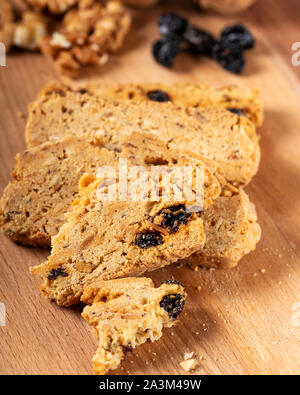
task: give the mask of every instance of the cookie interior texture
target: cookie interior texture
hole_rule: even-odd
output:
[[[72,202],[78,191],[78,183],[81,176],[85,173],[94,173],[103,166],[110,166],[118,170],[119,158],[124,157],[129,159],[128,165],[133,164],[142,164],[148,167],[162,164],[166,167],[192,165],[205,167],[204,207],[210,204],[220,193],[221,186],[226,183],[219,168],[211,161],[191,153],[170,149],[161,142],[154,140],[152,135],[136,134],[133,138],[140,143],[136,146],[130,143],[130,139],[124,138],[122,152],[109,151],[102,147],[101,140],[95,139],[91,141],[83,137],[68,136],[54,143],[45,143],[17,155],[15,168],[12,174],[13,179],[5,189],[0,202],[0,225],[5,234],[13,240],[25,244],[44,247],[50,246],[51,237],[57,234],[59,229],[64,222],[64,214],[71,209]],[[149,157],[148,145],[154,147],[154,142],[157,150],[152,150]],[[131,162],[130,158],[139,158],[139,161]]]
[[[170,85],[161,83],[156,83],[136,84],[132,83],[124,84],[113,84],[97,83],[93,82],[85,86],[87,91],[101,98],[108,98],[112,100],[148,101],[171,102],[176,105],[189,107],[200,108],[212,107],[217,106],[230,111],[235,111],[241,115],[247,117],[258,127],[262,125],[263,119],[263,110],[259,95],[256,89],[238,87],[234,85],[230,85],[217,88],[207,84],[195,83],[179,83]]]
[[[66,221],[60,229],[58,234],[52,238],[52,251],[48,261],[38,266],[31,268],[31,272],[42,279],[41,291],[50,298],[56,300],[57,304],[67,306],[78,302],[85,287],[95,281],[113,279],[121,277],[139,275],[146,271],[151,271],[187,257],[204,247],[205,237],[202,219],[195,213],[190,213],[178,225],[175,230],[169,223],[163,223],[162,210],[173,212],[174,206],[178,211],[178,206],[186,213],[186,201],[174,202],[108,201],[99,200],[98,193],[103,181],[91,175],[86,175],[81,178],[80,195],[73,203],[73,210],[66,214]],[[118,188],[118,182],[108,185],[108,189]]]
[[[96,283],[86,288],[81,298],[83,302],[89,304],[84,309],[82,315],[93,328],[99,343],[97,351],[92,360],[95,372],[99,374],[104,374],[117,368],[125,355],[132,352],[135,348],[148,340],[155,341],[160,338],[164,327],[169,328],[175,324],[177,318],[183,309],[186,296],[183,286],[176,281],[167,281],[158,288],[154,287],[152,280],[145,278],[126,278]]]
[[[257,172],[260,156],[259,144],[254,124],[246,118],[242,117],[220,108],[212,107],[204,109],[177,106],[171,103],[161,103],[150,101],[137,102],[131,101],[104,100],[93,94],[81,90],[76,92],[60,85],[51,85],[50,89],[45,89],[38,98],[30,107],[30,113],[26,131],[26,138],[29,148],[47,141],[56,141],[67,135],[74,135],[79,136],[84,134],[92,138],[102,136],[104,147],[114,150],[121,150],[121,142],[122,136],[137,132],[151,133],[166,142],[170,148],[187,149],[217,162],[222,169],[227,180],[237,185],[246,185]]]

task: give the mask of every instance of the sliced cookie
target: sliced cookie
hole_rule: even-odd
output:
[[[81,298],[83,302],[89,304],[83,311],[82,315],[93,328],[99,343],[97,351],[92,360],[95,373],[104,374],[117,368],[126,354],[131,353],[135,348],[148,340],[155,341],[160,338],[164,327],[170,328],[174,325],[184,306],[186,294],[182,285],[174,280],[167,281],[158,288],[154,287],[152,280],[145,278],[127,278],[103,282],[98,282],[86,288]]]
[[[224,172],[226,179],[237,185],[246,185],[257,172],[260,156],[258,138],[253,123],[246,118],[237,115],[223,109],[213,107],[205,109],[179,107],[171,103],[159,103],[151,101],[137,102],[130,101],[124,102],[103,100],[95,95],[82,90],[76,92],[57,84],[45,90],[30,107],[30,113],[26,131],[27,145],[31,147],[49,141],[56,141],[69,134],[74,135],[86,135],[92,138],[99,136],[103,137],[104,146],[109,149],[121,150],[121,144],[122,136],[129,135],[133,132],[142,132],[151,133],[168,143],[170,148],[187,149],[204,156],[217,162]]]
[[[90,83],[85,87],[88,91],[102,98],[113,100],[152,101],[156,101],[162,103],[167,102],[171,102],[176,105],[189,107],[202,108],[218,106],[250,119],[257,127],[261,126],[263,121],[263,109],[257,89],[244,88],[233,85],[224,86],[220,88],[214,88],[212,85],[196,83],[179,83],[170,85],[159,83],[133,84],[134,83],[124,84],[114,84]]]
[[[71,209],[72,202],[78,191],[78,182],[83,173],[95,173],[100,166],[110,166],[117,170],[119,165],[119,157],[129,158],[129,165],[133,150],[137,151],[146,152],[146,147],[152,145],[153,136],[139,135],[140,143],[139,149],[134,148],[128,140],[124,139],[122,154],[102,148],[101,141],[95,139],[91,141],[83,137],[75,137],[69,136],[58,142],[42,144],[17,155],[15,168],[12,174],[13,179],[4,190],[0,203],[0,226],[3,232],[14,241],[29,245],[45,247],[50,246],[51,237],[57,234],[64,221],[64,214]],[[205,178],[204,199],[203,203],[205,207],[212,203],[219,194],[224,180],[219,170],[214,163],[191,153],[186,153],[176,150],[164,148],[164,166],[180,166],[191,165],[204,167]],[[143,164],[147,167],[151,164],[140,161],[139,164]],[[158,161],[153,166],[163,164]],[[158,149],[160,144],[162,149],[163,143],[158,143]]]
[[[85,138],[67,137],[61,141],[54,143],[46,143],[23,152],[16,156],[16,164],[12,174],[13,179],[4,190],[0,203],[0,222],[1,230],[14,241],[33,246],[48,247],[51,242],[51,236],[55,235],[64,221],[64,213],[69,210],[78,190],[78,183],[81,175],[87,172],[93,172],[101,164],[116,164],[117,157],[116,153],[102,149],[100,141],[89,142]]]
[[[121,187],[117,180],[109,185],[100,178],[96,178],[90,175],[84,175],[80,181],[80,196],[73,202],[73,210],[66,215],[66,222],[60,229],[58,234],[52,238],[52,250],[51,255],[46,262],[38,266],[31,268],[31,273],[36,275],[42,279],[41,291],[60,305],[68,306],[79,301],[85,287],[96,281],[100,281],[139,275],[146,271],[151,271],[187,257],[204,247],[205,239],[202,219],[194,212],[188,211],[187,207],[189,203],[185,201],[157,202],[126,200],[128,201],[112,201],[108,199],[99,198],[99,191],[106,190],[108,195]]]
[[[222,188],[221,195],[213,203],[199,214],[203,220],[206,239],[205,245],[203,249],[184,260],[184,262],[192,266],[200,266],[220,268],[227,268],[235,266],[244,255],[254,250],[260,238],[261,230],[257,221],[257,217],[255,208],[244,191],[233,187],[222,179],[215,164],[211,161],[207,160],[206,164],[210,169],[214,169],[214,173],[219,180]],[[132,142],[124,142],[123,152],[130,160],[133,164],[144,165],[155,163],[173,162],[172,151],[163,148],[162,143],[154,137],[147,136],[147,143],[145,140],[145,136],[137,133],[132,133]]]
[[[244,255],[249,253],[254,250],[260,239],[261,233],[261,229],[257,221],[257,217],[255,207],[250,201],[248,196],[243,190],[239,190],[238,192],[229,197],[221,196],[215,200],[212,205],[202,212],[201,217],[203,220],[206,239],[205,245],[202,251],[194,254],[182,262],[194,266],[201,266],[219,268],[229,268],[235,266]]]

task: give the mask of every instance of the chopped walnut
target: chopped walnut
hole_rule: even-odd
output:
[[[26,3],[34,8],[38,9],[39,10],[47,9],[50,13],[57,14],[61,14],[65,12],[78,3],[78,0],[25,0]]]
[[[35,12],[28,12],[23,13],[22,19],[16,26],[14,34],[13,44],[20,48],[31,50],[35,50],[39,48],[39,42],[42,37],[46,35],[47,31],[46,21],[43,16]]]
[[[120,2],[116,1],[100,2],[96,2],[92,0],[79,0],[78,7],[67,12],[64,16],[60,30],[55,32],[49,37],[45,37],[41,43],[41,48],[44,53],[51,56],[54,60],[60,72],[75,78],[80,68],[80,65],[91,65],[98,64],[102,65],[107,62],[109,53],[117,51],[122,45],[131,23],[130,15]]]

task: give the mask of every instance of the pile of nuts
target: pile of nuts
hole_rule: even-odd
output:
[[[82,65],[106,64],[110,54],[120,49],[131,24],[130,12],[118,1],[110,0],[28,0],[1,0],[0,7],[0,42],[4,43],[7,53],[14,47],[30,50],[39,50],[53,59],[55,65],[60,73],[72,77],[76,77]]]

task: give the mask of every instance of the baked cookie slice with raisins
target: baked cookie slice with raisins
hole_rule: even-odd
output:
[[[228,183],[224,183],[218,172],[217,166],[213,167],[213,163],[208,160],[207,164],[210,169],[214,169],[214,173],[220,181],[222,190],[220,196],[216,198],[212,204],[208,206],[198,214],[203,220],[206,241],[202,250],[185,259],[183,263],[193,266],[199,266],[219,268],[229,268],[237,265],[242,257],[254,250],[260,239],[261,233],[261,229],[258,223],[255,207],[251,202],[247,194],[241,189],[235,188]],[[147,136],[147,144],[144,135],[133,132],[131,142],[124,141],[123,153],[133,164],[140,165],[148,165],[152,163],[161,163],[168,162],[172,163],[175,159],[172,155],[172,151],[164,148],[162,142],[151,136]]]
[[[17,242],[24,244],[43,247],[50,246],[52,236],[56,235],[59,229],[64,222],[64,214],[71,209],[73,200],[78,191],[78,183],[81,176],[86,172],[94,173],[103,166],[109,166],[117,171],[120,157],[128,158],[127,152],[130,145],[129,141],[124,140],[123,150],[121,154],[103,149],[101,139],[88,140],[84,137],[68,136],[56,142],[49,142],[27,150],[17,155],[15,167],[12,174],[13,179],[5,189],[0,201],[0,226],[5,235]],[[203,197],[205,206],[210,205],[219,194],[224,181],[219,169],[212,162],[193,154],[169,149],[165,146],[164,165],[172,166],[176,165],[181,166],[186,164],[198,166],[204,169],[206,184]],[[153,136],[143,135],[140,144],[141,152],[145,152],[145,147],[152,143]],[[156,166],[162,163],[158,161],[152,165]],[[143,163],[148,168],[150,163]],[[130,167],[130,159],[127,167]]]
[[[78,303],[85,287],[96,281],[100,281],[139,275],[147,271],[151,271],[185,258],[202,249],[205,242],[205,238],[202,219],[196,213],[190,209],[190,201],[181,200],[153,201],[131,198],[124,201],[113,199],[114,193],[121,191],[122,185],[116,180],[109,181],[90,175],[85,175],[80,180],[79,197],[73,202],[73,210],[66,214],[66,221],[59,231],[57,235],[52,238],[52,253],[46,262],[38,266],[31,268],[31,273],[36,275],[42,279],[41,289],[43,294],[54,300],[60,305],[67,306]]]
[[[6,236],[16,242],[28,245],[43,247],[50,246],[52,236],[56,235],[64,220],[64,214],[69,210],[78,191],[78,183],[80,178],[84,173],[93,171],[104,164],[117,165],[117,154],[103,148],[100,140],[89,141],[82,137],[75,137],[69,136],[57,142],[43,144],[20,153],[16,157],[16,163],[12,175],[13,179],[4,190],[0,203],[0,227]]]
[[[195,83],[177,83],[170,85],[159,83],[154,83],[136,84],[132,83],[124,84],[113,84],[97,83],[93,82],[85,86],[88,91],[100,97],[113,100],[149,101],[156,101],[162,103],[167,102],[171,102],[176,105],[199,108],[197,109],[216,106],[223,108],[237,114],[248,118],[258,127],[262,125],[263,119],[263,108],[262,103],[259,98],[258,90],[230,85],[217,88],[207,84]]]
[[[171,103],[159,103],[151,101],[136,102],[132,101],[108,101],[86,91],[73,91],[59,84],[55,84],[43,91],[36,101],[30,107],[30,114],[26,129],[26,139],[29,147],[49,141],[56,141],[67,135],[86,135],[89,139],[101,135],[105,148],[115,150],[122,150],[121,141],[123,136],[129,136],[133,132],[140,132],[153,134],[173,149],[188,150],[213,160],[222,168],[225,178],[236,185],[246,185],[257,172],[260,156],[259,141],[254,124],[245,117],[241,117],[221,108],[213,107],[202,109],[187,107],[180,107]]]
[[[153,342],[159,339],[162,335],[163,328],[169,328],[176,324],[178,318],[184,307],[186,296],[183,285],[175,280],[167,280],[157,289],[150,278],[126,278],[107,281],[97,282],[87,287],[82,295],[81,300],[89,305],[84,308],[82,315],[87,322],[93,327],[95,335],[99,342],[98,349],[92,360],[95,372],[102,375],[117,368],[126,354],[130,353],[138,346],[149,340]]]

